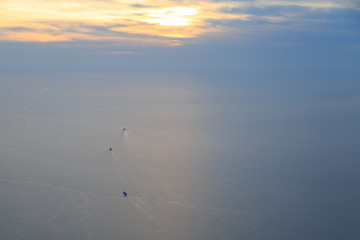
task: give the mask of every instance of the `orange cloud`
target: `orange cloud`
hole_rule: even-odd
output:
[[[205,34],[236,30],[225,24],[216,27],[211,21],[219,21],[223,23],[231,21],[251,21],[257,17],[249,13],[239,13],[222,11],[221,9],[244,9],[251,6],[258,7],[296,5],[313,9],[321,8],[326,9],[338,8],[342,7],[335,1],[314,2],[310,1],[273,1],[257,0],[249,2],[237,2],[233,1],[217,2],[202,0],[195,2],[191,1],[149,0],[130,0],[104,1],[82,0],[54,0],[50,1],[38,0],[3,0],[0,4],[0,41],[35,41],[40,42],[86,40],[91,41],[110,41],[122,44],[153,44],[178,45],[187,39],[195,38]],[[258,19],[263,19],[273,22],[287,21],[285,16],[258,16]]]

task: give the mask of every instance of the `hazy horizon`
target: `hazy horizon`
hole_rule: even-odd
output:
[[[356,240],[360,238],[360,173],[360,110],[360,4],[355,1],[211,1],[75,1],[5,0],[0,5],[0,237],[4,239],[206,239],[273,239]]]

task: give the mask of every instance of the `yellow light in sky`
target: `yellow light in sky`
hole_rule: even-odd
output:
[[[146,44],[179,45],[184,39],[195,38],[205,34],[226,33],[232,31],[231,21],[248,21],[259,19],[273,22],[286,21],[286,17],[260,16],[238,12],[224,11],[234,9],[246,9],[251,6],[260,7],[275,5],[294,5],[294,1],[287,0],[277,1],[265,1],[261,0],[253,1],[214,1],[210,0],[188,1],[160,0],[110,0],[104,1],[84,0],[0,0],[0,41],[62,42],[79,40],[116,42],[114,44]],[[339,5],[331,0],[327,3],[320,3],[312,1],[297,1],[296,5],[312,8],[335,8]]]
[[[146,19],[142,19],[140,20],[149,23],[155,23],[159,24],[163,26],[187,26],[191,24],[191,19],[187,18],[188,16],[192,16],[196,14],[197,10],[193,8],[178,7],[175,7],[171,8],[159,9],[151,10],[147,10],[147,17],[151,17]]]
[[[62,42],[79,40],[98,41],[110,41],[119,44],[146,44],[179,45],[185,39],[194,38],[207,33],[221,31],[220,27],[211,26],[207,19],[241,19],[242,16],[224,13],[218,10],[225,6],[238,6],[232,2],[212,2],[208,0],[201,0],[197,2],[187,1],[157,0],[127,0],[105,1],[83,0],[56,0],[52,1],[36,0],[1,0],[0,5],[0,41]]]

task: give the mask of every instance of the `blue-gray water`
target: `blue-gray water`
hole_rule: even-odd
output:
[[[265,87],[249,84],[221,83],[178,76],[114,75],[66,75],[62,76],[40,75],[1,75],[0,88],[0,233],[2,240],[25,239],[70,239],[74,240],[93,239],[268,239],[284,240],[295,239],[360,239],[360,140],[360,102],[358,96],[318,96],[305,88],[300,90]],[[123,197],[123,191],[129,194]]]

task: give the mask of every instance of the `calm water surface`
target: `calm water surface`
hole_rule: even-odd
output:
[[[280,97],[276,94],[264,95],[264,89],[235,87],[211,84],[178,76],[92,75],[69,75],[59,76],[41,75],[21,76],[0,75],[0,239],[157,239],[285,239],[360,239],[360,147],[360,123],[359,98]],[[122,196],[124,191],[128,193],[127,197]]]

